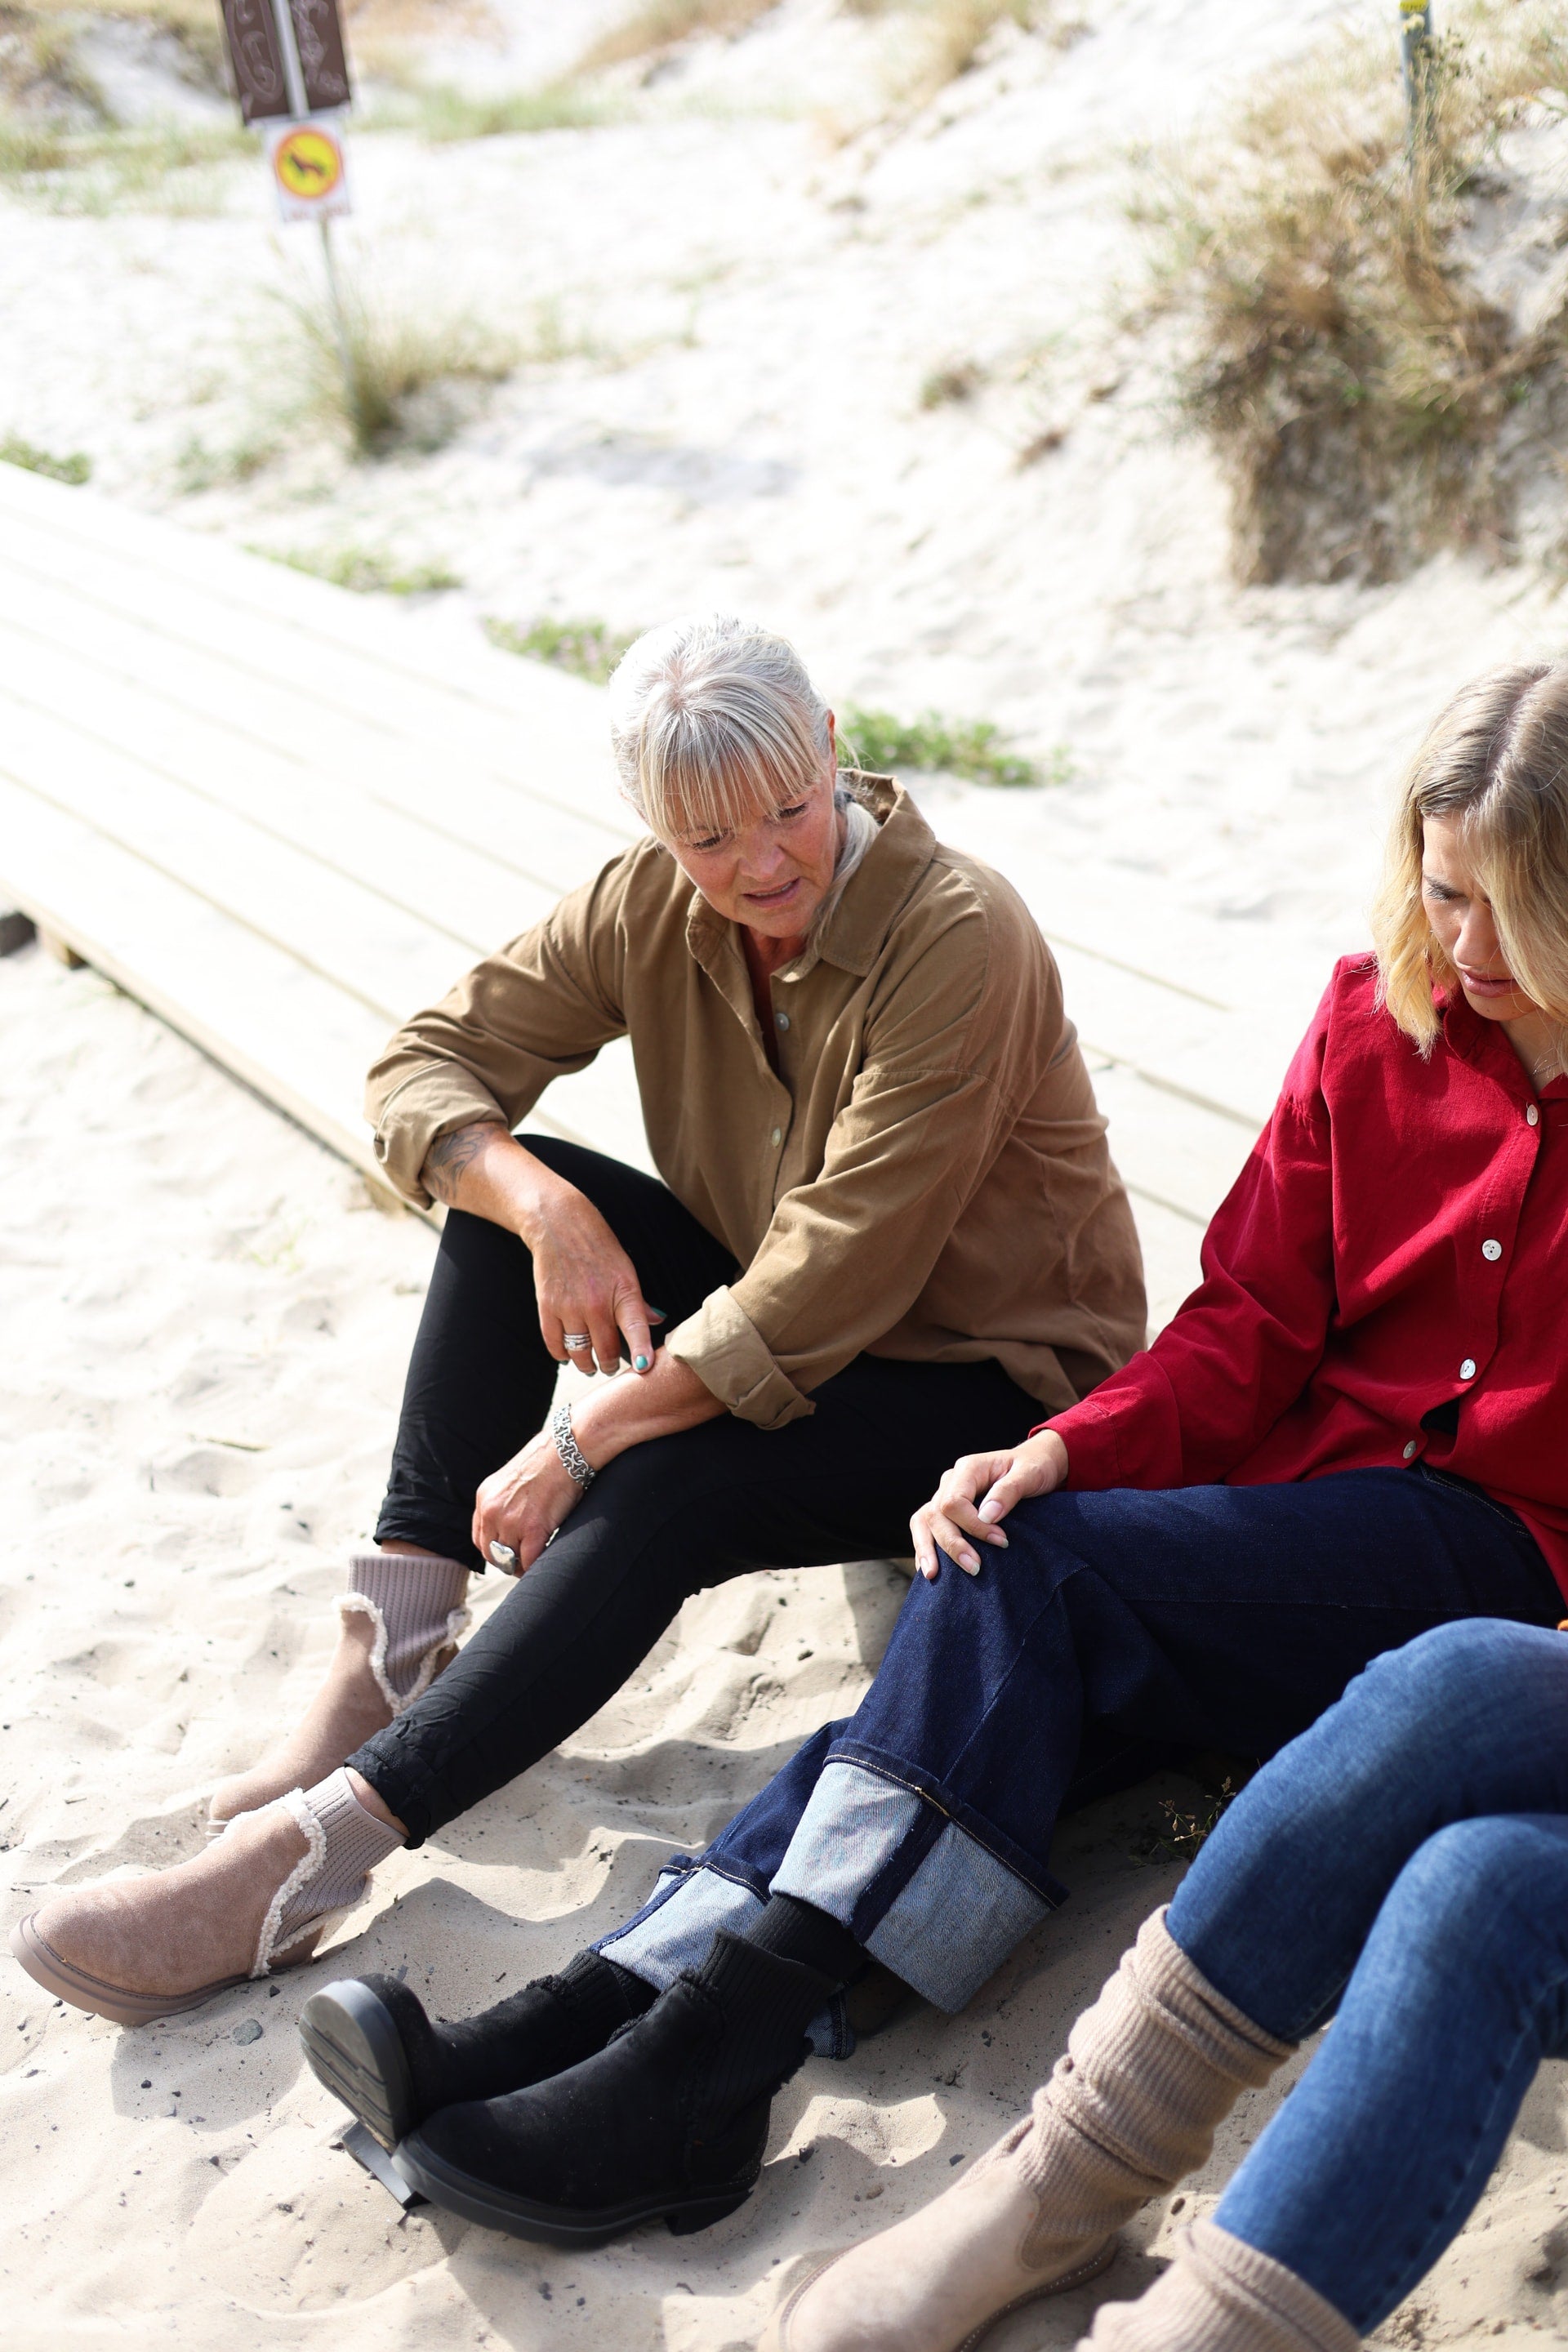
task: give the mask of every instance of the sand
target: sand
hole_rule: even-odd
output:
[[[110,494],[273,551],[369,546],[461,574],[417,619],[429,645],[472,637],[485,616],[600,614],[622,630],[697,603],[749,607],[793,632],[834,698],[995,718],[1039,754],[1065,745],[1072,781],[1040,795],[926,787],[936,821],[1003,865],[1026,850],[1174,946],[1189,981],[1239,979],[1298,1028],[1332,956],[1360,944],[1388,787],[1423,720],[1471,667],[1561,642],[1556,582],[1450,557],[1394,588],[1238,591],[1226,575],[1224,485],[1169,417],[1167,346],[1125,310],[1139,253],[1124,208],[1139,144],[1182,132],[1231,85],[1352,7],[1262,12],[1238,0],[1084,0],[1085,36],[1056,47],[1011,38],[916,121],[844,136],[877,109],[883,22],[792,0],[745,42],[702,45],[605,128],[430,149],[402,134],[358,139],[349,256],[415,304],[468,304],[548,349],[484,399],[447,449],[356,467],[289,416],[290,349],[271,292],[309,270],[309,247],[279,232],[248,161],[184,189],[185,210],[56,215],[0,195],[0,431],[89,453]],[[0,963],[4,1501],[0,1820],[16,1916],[48,1887],[195,1851],[205,1789],[253,1757],[304,1700],[326,1656],[343,1553],[369,1527],[434,1241],[418,1220],[383,1216],[346,1171],[99,980],[28,951]],[[14,1969],[0,1969],[5,2332],[12,2345],[580,2346],[701,2352],[746,2344],[791,2263],[925,2200],[1004,2126],[1174,1871],[1132,1858],[1173,1780],[1071,1824],[1057,1858],[1075,1898],[955,2021],[917,2009],[843,2066],[811,2063],[779,2098],[763,2186],[743,2213],[690,2242],[657,2232],[572,2260],[395,2207],[335,2144],[342,2116],[301,2065],[293,2026],[310,1979],[235,1994],[168,2028],[132,2034],[52,2006]],[[528,1780],[386,1870],[329,1956],[333,1969],[403,1968],[437,2009],[461,2013],[563,1959],[642,1899],[664,1854],[699,1845],[811,1727],[851,1706],[878,1659],[903,1588],[885,1562],[751,1580],[691,1604],[631,1689]],[[1548,2066],[1471,2227],[1378,2340],[1409,2347],[1568,2333],[1568,2110]],[[1136,2291],[1172,2224],[1158,2207],[1099,2286],[999,2331],[995,2352],[1072,2344],[1094,2299]],[[453,52],[474,82],[563,58],[559,12],[516,7],[506,50]],[[1279,2090],[1245,2105],[1179,2216],[1205,2210]],[[963,361],[984,373],[973,400],[922,406],[928,374]]]

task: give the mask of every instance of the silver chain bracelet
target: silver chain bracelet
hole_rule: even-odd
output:
[[[585,1492],[591,1486],[596,1474],[583,1454],[575,1441],[573,1432],[570,1404],[563,1401],[553,1410],[550,1424],[552,1440],[563,1465],[580,1489]]]

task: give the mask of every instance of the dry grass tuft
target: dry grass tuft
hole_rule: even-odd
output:
[[[471,314],[415,302],[373,298],[351,279],[344,278],[341,320],[321,288],[281,297],[295,330],[300,362],[300,405],[344,432],[356,457],[376,457],[406,448],[429,453],[444,446],[474,412],[476,390],[506,377],[524,356],[519,344]]]
[[[594,41],[578,61],[578,71],[591,71],[654,56],[700,34],[735,38],[774,6],[777,0],[641,0],[629,15]]]
[[[1430,74],[1430,135],[1411,163],[1394,29],[1337,41],[1268,80],[1214,147],[1167,173],[1163,198],[1152,208],[1161,296],[1187,316],[1194,345],[1179,390],[1185,412],[1216,447],[1233,484],[1235,568],[1244,581],[1388,579],[1443,543],[1505,547],[1510,521],[1510,468],[1526,402],[1537,442],[1548,441],[1563,386],[1565,290],[1550,270],[1550,249],[1568,236],[1568,205],[1548,205],[1536,276],[1551,296],[1542,318],[1483,289],[1484,260],[1512,215],[1537,206],[1518,145],[1563,118],[1568,80],[1568,16],[1557,0],[1471,0],[1436,45]]]

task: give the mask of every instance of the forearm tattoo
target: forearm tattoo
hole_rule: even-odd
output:
[[[486,1148],[489,1139],[499,1131],[500,1122],[483,1121],[468,1124],[437,1139],[429,1150],[421,1173],[426,1189],[446,1204],[454,1206],[464,1172]]]

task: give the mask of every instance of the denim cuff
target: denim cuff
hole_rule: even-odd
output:
[[[719,1929],[742,1937],[760,1915],[766,1896],[743,1879],[680,1854],[664,1868],[650,1901],[628,1922],[592,1948],[663,1991],[685,1970],[701,1968]],[[844,1994],[840,1993],[812,2021],[806,2035],[815,2055],[842,2060],[853,2053],[856,2039],[846,2017]]]
[[[773,1882],[773,1889],[812,1904],[840,1920],[869,1953],[921,1995],[950,2014],[962,2010],[1020,1941],[1066,1897],[1064,1888],[1034,1868],[1027,1877],[953,1816],[957,1807],[894,1773],[890,1761],[874,1764],[836,1748],[824,1767]]]

